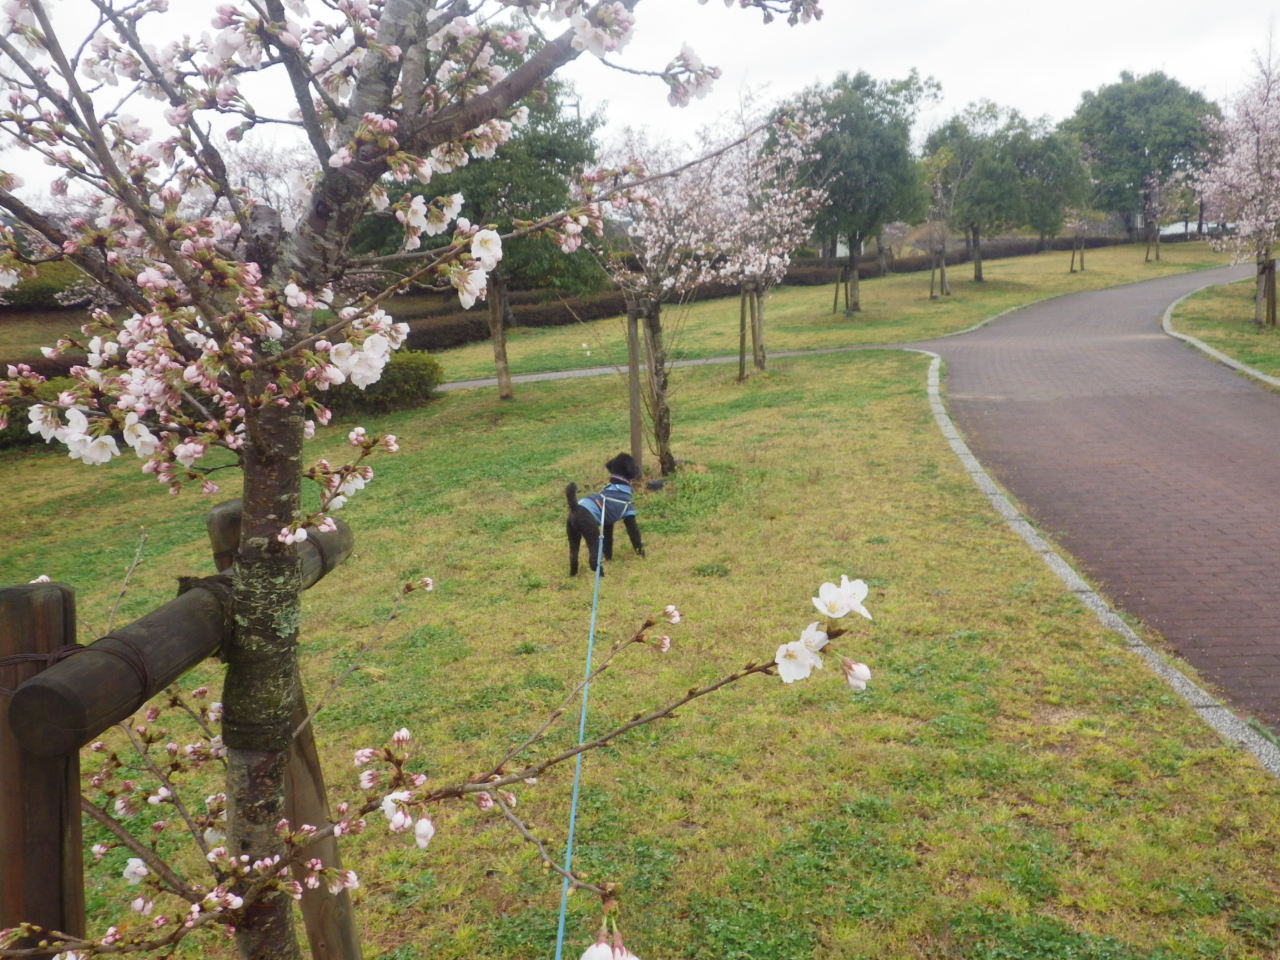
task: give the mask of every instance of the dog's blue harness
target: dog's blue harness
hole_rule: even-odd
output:
[[[580,499],[577,504],[589,512],[597,524],[611,525],[625,518],[636,516],[632,501],[632,489],[630,483],[617,477],[611,477],[609,483],[600,491]]]

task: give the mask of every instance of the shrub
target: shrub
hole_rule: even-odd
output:
[[[67,288],[85,280],[85,274],[68,262],[59,261],[39,264],[36,269],[37,275],[33,278],[25,280],[3,292],[2,308],[30,310],[62,309],[66,306],[57,300],[57,295]]]
[[[336,416],[359,412],[377,414],[420,405],[430,400],[443,375],[438,361],[424,351],[403,349],[392,355],[379,380],[364,390],[350,384],[342,384],[332,388],[320,397]]]
[[[37,445],[45,442],[40,435],[31,433],[28,428],[30,422],[24,406],[13,410],[10,416],[10,422],[6,428],[0,431],[0,449]],[[41,401],[51,403],[55,402],[59,394],[73,386],[75,381],[67,377],[59,377],[42,382],[36,389],[37,398]]]

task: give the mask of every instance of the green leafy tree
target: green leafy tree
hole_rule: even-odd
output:
[[[1010,157],[1018,172],[1021,186],[1024,225],[1037,232],[1042,250],[1046,239],[1062,232],[1069,210],[1078,209],[1087,203],[1091,194],[1091,182],[1079,142],[1068,132],[1047,130],[1042,127],[1030,127],[1015,133],[1010,142]]]
[[[1209,146],[1206,119],[1220,115],[1215,104],[1159,71],[1140,76],[1123,71],[1118,82],[1085,92],[1075,114],[1062,125],[1065,131],[1075,134],[1083,145],[1098,186],[1098,206],[1123,217],[1132,236],[1140,214],[1149,232],[1155,227],[1153,185],[1169,182],[1172,177],[1200,172]]]
[[[849,246],[848,276],[852,291],[846,291],[847,312],[860,310],[856,266],[856,258],[864,240],[877,235],[886,223],[896,220],[914,220],[923,214],[926,200],[910,144],[911,128],[920,105],[937,97],[940,87],[932,78],[921,79],[914,70],[906,78],[879,82],[864,72],[839,75],[830,87],[818,93],[826,103],[825,114],[828,130],[818,143],[817,180],[825,185],[829,199],[815,226],[815,235],[828,243],[844,238]]]
[[[947,161],[938,165],[942,191],[950,196],[948,219],[953,227],[964,232],[972,252],[975,282],[983,282],[981,237],[1023,222],[1025,207],[1020,172],[1015,162],[1014,140],[1028,130],[1027,122],[1016,112],[1004,112],[988,100],[972,105],[937,129],[926,140],[925,153],[933,157],[946,149]]]
[[[550,81],[523,102],[528,111],[528,121],[485,163],[470,164],[431,179],[430,185],[387,190],[392,202],[410,191],[429,197],[461,193],[465,198],[464,215],[474,223],[493,225],[504,234],[516,228],[518,220],[533,221],[571,205],[570,184],[596,157],[595,133],[603,121],[597,116],[580,117],[571,86]],[[601,289],[607,278],[593,257],[565,254],[553,239],[543,235],[514,239],[505,244],[500,265],[488,274],[489,321],[501,398],[509,399],[514,395],[506,358],[505,329],[513,324],[508,288],[535,288],[566,295],[578,295]],[[358,229],[352,246],[358,251],[394,255],[402,232],[392,216],[367,217]]]

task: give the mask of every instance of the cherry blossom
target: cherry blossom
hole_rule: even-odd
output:
[[[822,661],[818,654],[802,641],[793,641],[778,647],[774,660],[778,667],[778,674],[784,682],[788,683],[807,678],[813,669],[821,669]]]

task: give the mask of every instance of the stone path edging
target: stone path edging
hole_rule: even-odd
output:
[[[1280,388],[1280,378],[1266,374],[1227,355],[1196,338],[1175,330],[1172,325],[1172,316],[1175,309],[1185,300],[1195,294],[1222,283],[1217,282],[1204,285],[1180,297],[1167,307],[1162,317],[1162,329],[1169,336],[1183,341],[1223,364],[1273,387]]]
[[[941,355],[919,348],[902,348],[931,357],[927,390],[930,407],[940,431],[970,477],[1010,528],[1029,546],[1076,597],[1093,612],[1103,626],[1120,635],[1125,645],[1192,707],[1203,721],[1225,739],[1247,749],[1273,775],[1280,777],[1280,748],[1261,735],[1142,640],[1116,612],[1036,530],[975,457],[947,412],[941,394]]]

